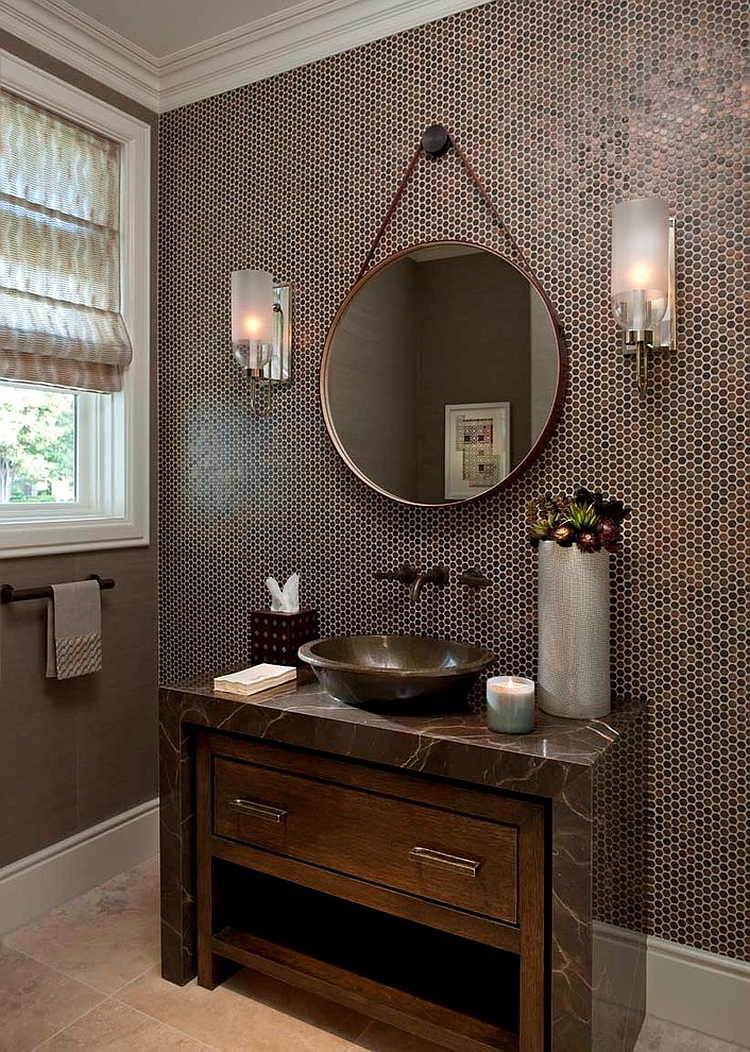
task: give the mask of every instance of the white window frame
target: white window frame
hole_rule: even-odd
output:
[[[30,503],[4,512],[9,506],[0,506],[0,559],[108,548],[144,546],[150,544],[150,330],[150,264],[151,130],[149,125],[0,49],[0,83],[10,91],[118,142],[121,148],[121,252],[122,314],[133,345],[133,362],[124,374],[123,391],[107,396],[94,396],[92,430],[97,433],[96,448],[84,451],[95,469],[94,485],[95,507]]]

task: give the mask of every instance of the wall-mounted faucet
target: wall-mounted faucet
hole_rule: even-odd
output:
[[[409,595],[410,602],[416,603],[425,584],[431,583],[439,587],[443,587],[448,583],[449,575],[448,569],[444,566],[440,564],[427,571],[422,571],[417,574],[410,586]]]
[[[403,563],[395,571],[378,571],[373,574],[374,580],[383,580],[396,581],[402,584],[411,585],[419,573],[419,570],[408,563]]]
[[[376,580],[393,580],[409,586],[409,599],[413,604],[417,601],[424,586],[429,583],[442,587],[448,583],[449,577],[449,570],[441,564],[433,567],[429,570],[420,570],[408,563],[404,563],[396,571],[383,571],[377,572],[373,575]]]

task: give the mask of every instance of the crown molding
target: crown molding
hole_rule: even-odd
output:
[[[62,0],[0,0],[0,27],[76,69],[154,111],[160,109],[159,74],[157,61],[149,53]]]
[[[161,109],[165,111],[290,70],[477,5],[477,0],[305,0],[278,14],[264,17],[236,30],[167,56],[161,63]]]
[[[0,0],[0,25],[4,29],[71,66],[157,112],[170,110],[435,20],[477,5],[477,0],[306,0],[278,14],[267,16],[234,30],[159,59],[63,0]]]

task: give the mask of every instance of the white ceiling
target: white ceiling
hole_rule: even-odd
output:
[[[70,6],[83,12],[158,58],[162,58],[175,52],[255,22],[259,19],[297,5],[297,0],[124,0],[68,0]]]

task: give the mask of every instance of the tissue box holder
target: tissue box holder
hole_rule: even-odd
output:
[[[251,651],[253,664],[265,662],[299,667],[303,665],[297,655],[299,646],[318,637],[318,611],[311,608],[304,608],[294,613],[280,612],[268,610],[251,610]]]

